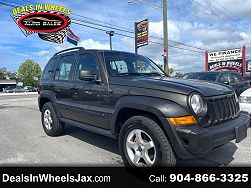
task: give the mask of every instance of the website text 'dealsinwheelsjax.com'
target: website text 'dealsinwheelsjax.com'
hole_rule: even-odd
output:
[[[22,174],[15,176],[7,174],[2,174],[2,182],[5,183],[51,183],[107,183],[111,182],[111,176],[107,175],[101,176],[88,176],[79,174],[75,175],[65,174],[67,175],[62,175],[42,174],[35,175],[31,174],[27,175]]]

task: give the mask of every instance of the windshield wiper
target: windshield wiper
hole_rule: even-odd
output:
[[[153,72],[149,73],[141,73],[145,75],[150,75],[150,76],[154,75],[158,75],[163,77],[164,75],[165,77],[165,74],[157,72]]]
[[[117,73],[116,76],[125,75],[139,75],[139,76],[143,74],[141,73],[132,72],[128,72],[126,73]]]

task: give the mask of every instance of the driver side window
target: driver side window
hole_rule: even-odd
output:
[[[96,61],[96,57],[94,53],[84,53],[79,55],[79,61],[77,69],[77,77],[78,79],[81,70],[85,70],[90,71],[94,74],[98,74],[98,69]]]

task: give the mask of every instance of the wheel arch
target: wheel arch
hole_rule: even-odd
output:
[[[127,97],[122,97],[117,103],[115,107],[115,112],[112,119],[111,124],[111,129],[113,134],[119,134],[120,130],[122,126],[126,120],[133,116],[139,115],[143,115],[148,117],[154,120],[161,125],[162,125],[160,118],[173,117],[183,116],[188,115],[187,111],[181,107],[181,106],[174,102],[167,100],[153,97],[135,96],[125,96]]]
[[[56,98],[54,93],[50,91],[42,91],[40,94],[39,98],[38,99],[39,110],[42,111],[42,109],[45,103],[50,102],[54,108],[56,112],[56,115],[60,118],[61,116],[58,110],[56,103]]]

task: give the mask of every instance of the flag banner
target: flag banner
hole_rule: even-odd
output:
[[[68,29],[67,36],[67,41],[72,44],[76,46],[77,46],[77,45],[80,40],[80,38],[73,33],[71,29]]]
[[[64,39],[67,33],[68,28],[66,28],[57,32],[49,33],[38,33],[38,36],[43,40],[56,43],[61,44],[64,42]]]
[[[64,15],[62,16],[66,17],[68,25],[67,23],[67,26],[63,29],[55,32],[45,33],[38,33],[38,36],[43,40],[56,43],[61,44],[63,43],[68,31],[70,27],[71,21],[69,17],[65,15],[61,14],[59,15]]]

